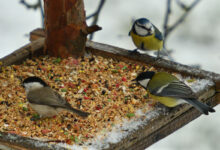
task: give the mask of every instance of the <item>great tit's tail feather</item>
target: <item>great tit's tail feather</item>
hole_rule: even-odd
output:
[[[187,99],[186,101],[190,104],[192,105],[202,113],[206,115],[208,115],[209,112],[215,112],[215,110],[209,106],[195,99]]]

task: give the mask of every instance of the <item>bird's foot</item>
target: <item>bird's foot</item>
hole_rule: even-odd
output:
[[[130,55],[140,55],[140,52],[138,52],[138,49],[134,49],[133,51],[129,51]]]

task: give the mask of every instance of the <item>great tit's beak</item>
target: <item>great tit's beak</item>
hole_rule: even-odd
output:
[[[132,79],[134,80],[130,80],[134,82],[135,80],[136,82],[136,79]]]

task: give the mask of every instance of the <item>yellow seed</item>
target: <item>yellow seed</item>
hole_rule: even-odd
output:
[[[132,105],[130,104],[128,104],[129,111],[132,113],[134,112],[134,109]]]
[[[136,69],[137,71],[140,67],[138,64],[136,67]]]
[[[137,100],[133,99],[131,101],[132,104],[136,104],[137,102]]]

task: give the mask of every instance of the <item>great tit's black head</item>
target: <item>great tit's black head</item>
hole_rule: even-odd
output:
[[[31,90],[44,87],[48,86],[41,78],[34,76],[33,77],[29,77],[24,80],[22,84],[26,91],[27,92],[29,92]]]
[[[155,72],[151,71],[145,71],[147,72],[143,72],[139,74],[138,75],[135,80],[136,81],[145,88],[147,88],[147,86],[149,82],[152,78],[154,76]]]
[[[150,21],[148,19],[144,18],[139,18],[141,19],[138,19],[134,22],[133,29],[135,33],[141,36],[143,36],[152,35],[154,32],[154,27]]]
[[[147,72],[142,72],[139,74],[138,75],[135,80],[138,81],[146,79],[152,79],[153,75],[154,77],[155,72],[151,71],[145,71]]]

